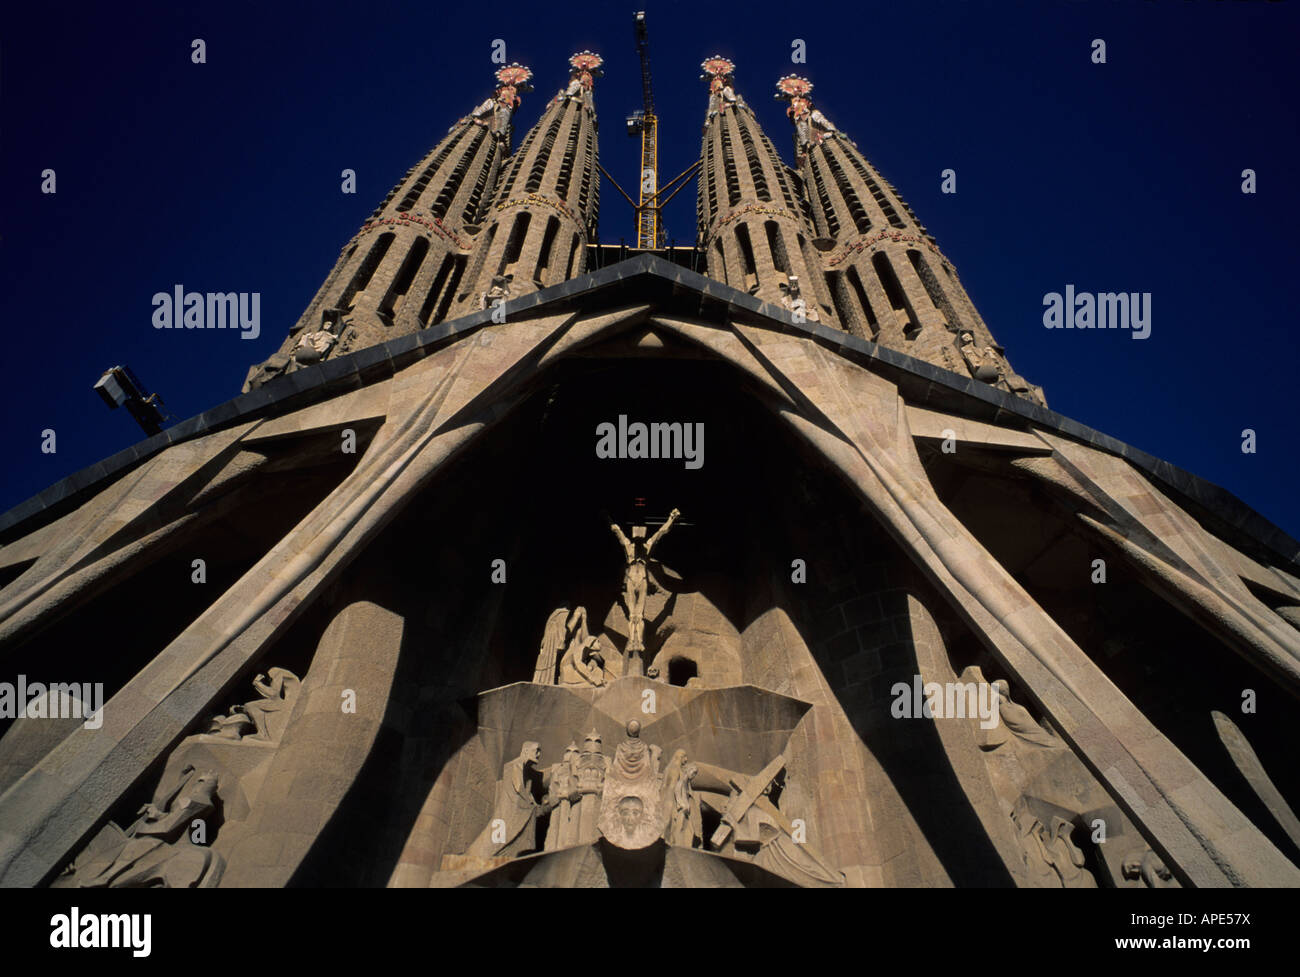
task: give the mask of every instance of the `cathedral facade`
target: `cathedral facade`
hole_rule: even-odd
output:
[[[653,249],[597,268],[599,54],[582,51],[530,130],[515,140],[516,111],[532,96],[533,71],[517,64],[398,182],[352,239],[276,353],[250,369],[241,395],[69,478],[0,518],[0,645],[16,674],[87,678],[104,689],[102,711],[68,716],[54,681],[26,697],[0,740],[0,882],[7,886],[1198,887],[1300,885],[1299,777],[1289,760],[1287,706],[1300,687],[1300,545],[1225,491],[1048,409],[1043,391],[1014,370],[933,237],[855,143],[816,107],[807,78],[777,79],[794,143],[789,166],[746,102],[729,59],[705,60],[694,270]]]

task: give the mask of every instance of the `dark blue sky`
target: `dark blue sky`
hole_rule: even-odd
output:
[[[1050,407],[1224,486],[1297,537],[1295,284],[1300,14],[1296,4],[1205,0],[791,4],[647,2],[665,180],[696,159],[707,94],[698,63],[715,52],[737,62],[737,86],[787,155],[790,130],[772,85],[791,70],[812,78],[817,104],[897,186],[948,256],[1017,371],[1045,388]],[[536,88],[516,117],[520,137],[565,79],[568,54],[589,47],[606,57],[606,75],[597,85],[602,161],[627,187],[635,181],[637,148],[622,120],[641,101],[630,4],[259,3],[8,6],[0,35],[0,250],[5,341],[0,510],[143,436],[125,411],[108,411],[90,387],[107,366],[128,363],[180,420],[237,395],[248,365],[271,354],[314,293],[345,242],[409,166],[491,89],[491,41],[505,39],[508,57],[533,67]],[[262,337],[246,342],[233,331],[155,331],[150,296],[179,282],[191,290],[261,292]],[[1153,335],[1043,329],[1042,296],[1070,282],[1079,290],[1152,292]],[[634,238],[631,211],[608,184],[602,190],[601,239]],[[669,208],[668,233],[686,243],[695,230],[693,186]],[[957,170],[958,194],[940,194],[940,170]],[[58,431],[57,455],[39,452],[43,428]],[[340,194],[342,169],[358,172],[358,194]],[[1255,168],[1260,192],[1242,195],[1240,172]],[[58,194],[41,195],[40,172],[56,169]],[[1090,63],[1090,41],[1106,39],[1108,63]],[[792,39],[806,40],[808,64],[791,65]],[[206,40],[208,63],[192,65],[190,41]],[[1257,431],[1258,454],[1241,453],[1242,429]]]

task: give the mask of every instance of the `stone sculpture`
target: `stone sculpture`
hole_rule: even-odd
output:
[[[198,772],[190,765],[181,771],[176,784],[166,791],[160,787],[153,800],[140,809],[140,817],[125,831],[110,822],[95,836],[56,885],[60,887],[104,888],[163,887],[170,888],[189,887],[212,888],[219,882],[225,862],[213,850],[190,839],[197,822],[207,823],[215,808],[218,777],[211,771]]]
[[[823,857],[807,844],[795,842],[790,825],[765,812],[758,812],[755,819],[758,824],[760,848],[754,856],[754,862],[767,870],[804,886],[813,887],[843,886],[844,875],[830,866]]]
[[[314,363],[325,357],[334,344],[336,340],[332,333],[322,329],[306,333],[301,336],[294,350],[294,359],[300,363],[307,364]]]
[[[678,749],[671,758],[664,772],[661,793],[661,812],[666,820],[662,835],[668,844],[691,848],[699,847],[702,843],[703,828],[700,801],[693,788],[693,782],[699,771],[698,765],[689,761],[684,750]]]
[[[287,723],[301,687],[300,680],[290,671],[277,667],[269,669],[269,675],[257,674],[252,683],[260,698],[231,708],[227,715],[213,717],[207,731],[209,735],[231,740],[254,740],[277,743]]]
[[[610,760],[602,753],[602,739],[594,728],[586,737],[578,762],[577,787],[579,797],[574,811],[571,815],[573,828],[576,832],[576,843],[590,843],[596,840],[599,834],[598,824],[602,798]]]
[[[777,283],[781,293],[783,306],[788,310],[793,311],[800,309],[805,319],[814,322],[819,321],[819,316],[817,310],[802,298],[800,282],[798,276],[793,274],[788,276],[788,283]]]
[[[492,816],[488,824],[471,845],[466,854],[479,857],[512,856],[529,852],[536,848],[536,818],[558,806],[559,799],[551,796],[543,803],[538,803],[533,796],[533,782],[542,757],[539,743],[530,741],[524,743],[519,756],[505,764],[501,778],[497,784]],[[579,798],[575,790],[566,797],[572,803]]]
[[[511,272],[511,274],[497,275],[492,278],[490,286],[480,297],[479,310],[491,310],[500,302],[506,301],[509,297],[514,276]]]
[[[570,614],[568,607],[562,606],[552,612],[546,623],[534,673],[533,683],[549,685],[556,683],[557,661],[561,651],[567,647],[568,631],[567,624]]]
[[[819,851],[802,837],[803,833],[770,798],[785,765],[785,756],[778,755],[757,774],[750,776],[702,762],[693,764],[695,771],[690,784],[703,803],[721,816],[721,824],[703,847],[742,857],[751,855],[757,864],[800,885],[811,886],[840,886],[845,878]]]
[[[838,130],[819,110],[815,109],[809,96],[814,86],[809,80],[792,74],[784,77],[777,82],[777,98],[787,100],[789,104],[787,115],[795,126],[795,136],[797,159],[802,162],[809,147],[821,143],[827,136],[837,134]]]
[[[625,853],[644,851],[662,840],[665,844],[749,861],[800,886],[843,886],[845,876],[806,840],[806,824],[788,817],[773,799],[783,788],[784,755],[779,755],[752,776],[690,758],[686,750],[678,747],[664,765],[661,747],[644,741],[639,721],[631,720],[611,758],[603,753],[601,736],[594,728],[586,737],[580,751],[576,741],[569,744],[561,760],[541,773],[539,744],[529,741],[517,759],[506,764],[497,791],[492,820],[464,856],[448,856],[447,867],[484,869],[500,864],[497,860],[532,854],[536,820],[549,812],[542,851],[549,853],[602,840]],[[706,810],[719,818],[720,828],[709,837],[704,830]],[[532,785],[540,774],[544,778],[545,802],[537,803]]]
[[[960,351],[972,375],[977,379],[991,383],[998,381],[1000,377],[999,355],[991,346],[985,346],[982,351],[976,343],[974,335],[971,331],[962,331],[959,338]]]
[[[1127,880],[1140,880],[1146,888],[1179,888],[1179,884],[1165,864],[1150,848],[1143,850],[1137,850],[1125,858],[1122,869],[1123,877]]]
[[[590,634],[587,628],[588,618],[586,608],[580,605],[571,612],[563,605],[549,615],[535,668],[533,681],[538,684],[556,684],[569,687],[599,687],[605,685],[604,658],[600,651],[600,638]]]
[[[551,813],[544,846],[545,850],[555,850],[579,843],[579,837],[575,801],[571,799],[578,789],[578,767],[581,754],[575,742],[571,744],[566,749],[562,760],[551,767],[547,799],[555,804]]]
[[[1022,846],[1025,863],[1033,879],[1040,885],[1047,887],[1076,888],[1097,888],[1095,877],[1084,867],[1085,861],[1084,853],[1070,840],[1074,825],[1070,821],[1053,815],[1048,826],[1022,802],[1011,814]]]
[[[663,826],[659,816],[661,779],[659,767],[660,748],[647,745],[640,737],[640,724],[634,720],[627,724],[626,737],[616,750],[605,779],[598,826],[605,839],[623,849],[639,849],[648,846],[662,835]]]
[[[624,670],[627,675],[641,675],[641,653],[644,649],[644,610],[649,576],[647,564],[654,548],[670,530],[681,514],[675,507],[663,525],[647,539],[645,526],[633,526],[631,540],[626,536],[618,525],[610,519],[609,524],[623,550],[625,561],[623,585],[623,600],[627,612],[629,627],[627,648],[629,669]]]
[[[532,75],[531,69],[516,63],[499,69],[496,73],[498,86],[493,96],[481,103],[473,109],[467,119],[490,130],[495,138],[503,141],[508,138],[512,114],[520,103],[519,94],[533,90],[528,83]]]
[[[599,652],[600,642],[598,637],[589,634],[587,628],[587,613],[585,607],[578,606],[569,619],[567,629],[568,641],[565,653],[560,663],[558,684],[565,686],[601,686],[605,684],[603,655]]]

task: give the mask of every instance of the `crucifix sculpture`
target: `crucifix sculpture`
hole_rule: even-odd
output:
[[[621,545],[625,558],[625,568],[623,584],[623,600],[628,616],[627,668],[624,674],[642,675],[641,653],[644,649],[644,613],[648,575],[647,562],[655,546],[667,534],[681,514],[675,507],[661,527],[647,539],[647,526],[631,526],[631,540],[626,536],[618,525],[610,518],[609,525]]]

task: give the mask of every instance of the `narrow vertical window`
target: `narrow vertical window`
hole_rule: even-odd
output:
[[[413,281],[429,250],[429,244],[427,238],[421,237],[414,241],[402,262],[378,310],[381,317],[391,317],[400,309]]]
[[[339,307],[345,309],[349,307],[354,296],[366,288],[383,258],[391,245],[395,235],[390,232],[380,236],[371,249],[359,267],[348,287],[340,298]]]
[[[541,287],[545,287],[553,248],[560,224],[558,218],[552,216],[548,221],[542,242],[534,275],[534,279]]]

